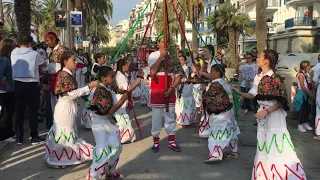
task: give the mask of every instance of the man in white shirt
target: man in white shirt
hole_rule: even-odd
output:
[[[84,87],[85,81],[85,74],[87,73],[88,67],[87,69],[88,65],[88,61],[83,55],[83,51],[82,49],[78,49],[78,56],[76,58],[77,64],[77,68],[75,72],[76,74],[76,80],[78,84],[79,89],[80,88]]]
[[[31,143],[36,144],[45,140],[44,138],[39,137],[38,132],[38,111],[40,98],[39,77],[39,69],[46,65],[44,60],[38,52],[32,50],[31,45],[34,39],[30,36],[22,36],[19,40],[20,47],[13,50],[11,54],[12,70],[13,79],[15,82],[16,108],[15,114],[16,126],[17,140],[17,144],[23,144],[23,134],[24,130],[23,126],[25,115],[26,106],[28,108],[29,116],[28,115],[30,129]]]

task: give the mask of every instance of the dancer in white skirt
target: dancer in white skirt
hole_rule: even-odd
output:
[[[77,83],[75,78],[73,77],[72,72],[77,68],[76,64],[76,56],[71,52],[64,52],[61,56],[61,65],[63,69],[58,73],[56,86],[55,93],[58,97],[58,102],[55,109],[54,116],[54,123],[49,132],[46,139],[46,152],[45,159],[49,165],[55,168],[63,168],[69,165],[74,165],[79,164],[87,160],[92,159],[92,154],[93,146],[85,142],[85,141],[78,137],[76,118],[78,113],[77,100],[81,96],[89,94],[90,90],[91,89],[97,86],[97,81],[93,82],[87,86],[77,89]]]
[[[89,96],[85,96],[84,99],[85,103],[85,107],[82,112],[81,120],[81,124],[87,129],[91,129],[92,117],[92,112],[88,109],[92,104],[92,100],[95,89],[94,87],[90,92]],[[100,67],[105,63],[106,59],[104,54],[103,53],[99,53],[95,55],[95,62],[92,67],[91,71],[91,75],[95,78],[93,79],[97,79],[97,75]]]
[[[240,132],[239,128],[237,127],[234,114],[233,105],[230,99],[232,96],[231,92],[230,87],[223,78],[225,72],[224,68],[220,65],[217,64],[212,66],[210,75],[211,73],[212,82],[208,85],[206,90],[203,95],[203,101],[205,109],[209,113],[210,135],[208,141],[209,155],[209,159],[204,162],[209,163],[222,160],[224,155],[229,156],[236,158],[238,157],[237,152],[237,136]]]
[[[183,82],[179,85],[178,92],[178,97],[176,101],[175,107],[176,119],[177,123],[183,127],[186,127],[190,125],[196,126],[196,117],[195,119],[196,114],[196,110],[195,103],[193,95],[193,85],[189,82],[188,81],[191,74],[189,73],[191,73],[188,66],[186,64],[186,57],[182,55],[178,58],[186,76],[181,80]]]
[[[149,96],[150,86],[149,77],[148,77],[150,74],[150,68],[149,68],[146,60],[141,60],[141,67],[143,71],[144,75],[144,80],[141,81],[140,87],[141,91],[140,96],[140,105],[143,106],[147,106],[149,103]]]
[[[246,98],[252,99],[255,97],[259,105],[258,112],[253,116],[258,120],[257,141],[257,149],[252,172],[252,180],[286,179],[287,180],[300,180],[302,179],[306,180],[306,175],[303,167],[297,155],[289,133],[287,129],[286,120],[286,110],[289,110],[285,85],[281,77],[272,70],[276,67],[278,60],[278,53],[273,50],[263,50],[257,60],[258,67],[262,68],[262,72],[255,77],[253,87],[248,93],[237,92],[242,96]]]
[[[112,178],[116,179],[120,179],[124,178],[124,176],[114,171],[119,160],[119,157],[122,150],[122,146],[120,140],[119,132],[119,128],[116,123],[115,119],[112,115],[127,101],[129,91],[124,93],[118,101],[115,94],[111,89],[107,88],[112,85],[114,81],[115,72],[108,66],[100,67],[98,80],[101,82],[98,87],[97,87],[93,97],[93,104],[90,108],[93,112],[92,130],[95,138],[96,145],[93,152],[93,162],[89,170],[88,176],[87,180],[98,180]]]
[[[130,80],[130,84],[134,84],[135,83],[137,79],[138,70],[137,66],[138,68],[138,59],[137,57],[133,57],[133,55],[129,54],[127,57],[127,63],[129,67],[129,69],[127,73],[130,75],[129,82]],[[140,97],[141,92],[140,85],[140,83],[132,92],[132,96],[136,98]]]
[[[131,100],[125,102],[121,107],[121,108],[116,111],[115,116],[117,123],[119,126],[121,143],[133,142],[136,138],[136,135],[133,128],[132,127],[130,118],[128,112],[128,106],[130,101],[131,104],[133,99],[129,99]],[[117,63],[116,82],[118,90],[117,91],[117,98],[118,100],[122,97],[123,93],[123,91],[127,91],[131,92],[139,85],[141,81],[141,77],[138,77],[135,83],[131,85],[128,79],[125,74],[127,74],[129,69],[127,61],[124,59],[120,59]]]

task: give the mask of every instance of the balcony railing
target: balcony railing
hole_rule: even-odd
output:
[[[295,17],[297,18],[292,18],[285,20],[285,28],[290,28],[296,26],[317,26],[317,19],[319,18],[305,17]]]

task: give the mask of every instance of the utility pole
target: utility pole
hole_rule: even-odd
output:
[[[67,46],[71,51],[73,47],[72,36],[72,30],[70,18],[70,11],[73,11],[74,9],[74,2],[76,1],[72,0],[67,0],[67,19],[66,23],[67,21],[66,28],[66,42]]]

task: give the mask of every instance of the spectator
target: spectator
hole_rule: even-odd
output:
[[[241,92],[246,93],[251,89],[253,85],[253,81],[258,71],[258,66],[254,63],[253,62],[253,55],[250,53],[249,52],[246,56],[246,60],[247,58],[246,64],[242,65],[239,66],[239,71],[241,74],[242,79],[240,84]],[[251,110],[251,100],[249,99],[244,98],[244,114],[249,113],[247,112]]]
[[[253,56],[253,61],[255,64],[258,57],[258,51],[256,47],[254,47],[253,49],[252,47],[251,53]]]
[[[14,81],[16,100],[15,118],[16,124],[17,144],[22,144],[23,142],[24,130],[23,126],[25,115],[26,106],[28,109],[28,114],[29,124],[31,131],[30,135],[31,137],[31,144],[36,144],[45,140],[44,138],[39,137],[38,132],[38,112],[40,91],[39,84],[39,69],[46,65],[44,60],[37,51],[32,50],[31,46],[33,39],[30,35],[19,38],[20,47],[14,49],[11,54],[12,68],[12,74]]]
[[[5,39],[0,42],[0,102],[1,106],[0,113],[0,141],[4,140],[8,142],[14,142],[17,140],[16,139],[12,137],[15,135],[12,124],[13,120],[14,108],[15,108],[14,93],[12,74],[12,69],[11,65],[10,56],[12,51],[15,47],[14,41],[10,39]]]

